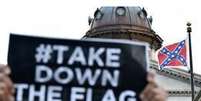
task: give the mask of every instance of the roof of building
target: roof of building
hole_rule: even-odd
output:
[[[149,32],[150,31],[151,33],[151,26],[150,22],[147,18],[147,14],[145,10],[146,9],[142,9],[139,7],[101,7],[101,8],[96,10],[94,14],[94,19],[92,23],[91,21],[91,29],[96,29],[107,26],[110,27],[110,26],[114,27],[114,25],[116,26],[120,25],[124,25],[124,27],[129,26],[129,29],[136,29],[136,27],[138,27]],[[147,34],[149,34],[148,32]]]
[[[143,40],[143,36],[145,40],[144,41],[148,42],[156,49],[160,48],[163,40],[162,39],[162,38],[155,33],[151,27],[152,19],[152,17],[147,18],[147,13],[145,9],[144,8],[136,7],[126,7],[120,6],[118,7],[102,7],[97,9],[94,14],[94,18],[89,18],[88,23],[89,21],[90,28],[88,32],[86,33],[85,37],[100,37],[105,35],[106,33],[108,37],[110,34],[110,38],[123,38],[132,40],[133,39]],[[120,34],[117,36],[114,34],[116,34]],[[128,35],[128,37],[126,37],[124,36]],[[121,34],[123,34],[123,35],[119,35]]]
[[[190,83],[190,75],[191,77],[190,73],[184,70],[180,69],[174,69],[166,68],[162,70],[159,69],[158,66],[157,62],[153,60],[151,60],[151,68],[155,70],[158,74],[162,75],[178,80],[186,83]],[[201,75],[199,74],[194,73],[194,83],[197,87],[201,87]]]
[[[190,73],[184,70],[180,69],[171,69],[166,68],[162,70],[159,69],[156,61],[152,60],[151,61],[150,68],[154,69],[159,75],[163,75],[167,77],[181,81],[185,83],[191,84],[190,83],[191,78],[190,75],[191,77]],[[193,91],[187,90],[171,90],[169,91],[168,92],[169,96],[191,96],[192,92]],[[194,82],[195,86],[200,87],[201,87],[201,75],[199,74],[194,73]],[[199,101],[199,100],[201,97],[201,89],[199,92],[195,91],[193,92],[196,94],[195,101]]]

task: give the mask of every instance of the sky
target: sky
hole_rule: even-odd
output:
[[[201,64],[199,63],[201,59],[201,47],[199,43],[201,39],[201,31],[198,26],[201,26],[201,14],[199,11],[201,8],[199,0],[0,0],[0,64],[6,64],[9,39],[9,33],[17,33],[23,35],[31,35],[38,36],[59,38],[76,39],[80,39],[85,33],[89,29],[88,22],[88,18],[89,16],[93,17],[94,11],[102,6],[138,6],[143,7],[147,10],[148,16],[153,16],[153,22],[152,27],[155,32],[162,37],[164,41],[163,45],[166,45],[181,41],[182,40],[187,38],[186,25],[187,21],[192,23],[192,44],[193,60],[194,72],[200,74],[201,74]]]

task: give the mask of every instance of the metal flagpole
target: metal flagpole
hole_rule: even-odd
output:
[[[189,43],[189,52],[190,62],[190,66],[191,80],[191,85],[192,97],[192,101],[194,100],[194,82],[193,77],[194,79],[193,68],[193,64],[192,53],[191,40],[191,34],[192,30],[191,27],[191,23],[188,22],[187,25],[188,27],[187,28]]]

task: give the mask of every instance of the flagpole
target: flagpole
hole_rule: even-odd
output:
[[[192,30],[191,27],[191,23],[188,22],[187,25],[188,27],[187,28],[189,43],[189,54],[190,62],[190,66],[191,80],[191,85],[192,97],[192,101],[194,100],[194,82],[193,78],[194,80],[193,68],[193,64],[192,53],[191,40],[191,34]]]

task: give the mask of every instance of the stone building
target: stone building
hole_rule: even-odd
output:
[[[158,50],[162,45],[163,40],[151,27],[152,21],[152,17],[148,17],[147,14],[146,10],[144,8],[136,7],[124,7],[120,6],[122,7],[100,7],[102,8],[96,10],[93,19],[89,17],[88,22],[90,26],[90,28],[83,38],[104,38],[121,39],[125,39],[133,41],[140,41],[149,43],[150,69],[154,70],[157,74],[156,76],[156,80],[160,86],[164,87],[168,92],[169,94],[168,101],[191,101],[191,93],[190,78],[190,74],[186,71],[179,69],[167,69],[159,70],[157,62],[155,56],[157,48]],[[201,97],[201,91],[198,95],[198,93],[201,89],[201,75],[195,74],[194,78],[195,86],[195,90],[196,100],[199,101],[200,95]]]

